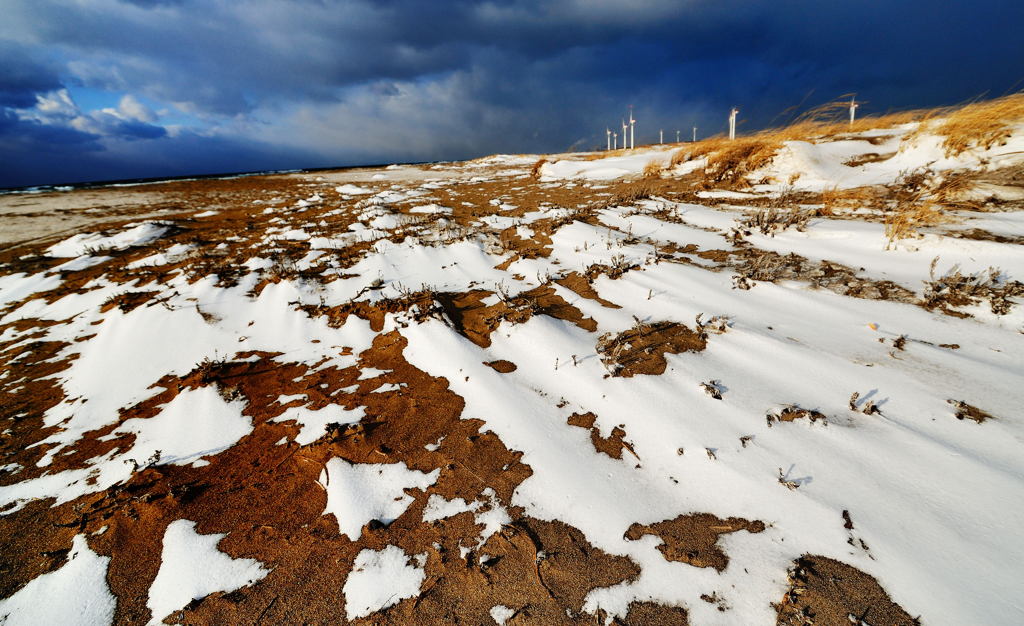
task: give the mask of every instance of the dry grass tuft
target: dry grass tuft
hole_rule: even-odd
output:
[[[674,152],[671,157],[669,163],[669,167],[676,167],[692,159],[692,149],[684,147]]]
[[[929,310],[938,309],[947,314],[959,317],[970,317],[967,313],[955,311],[955,308],[974,305],[987,299],[994,315],[1005,315],[1009,313],[1013,304],[1012,298],[1024,298],[1024,282],[1007,280],[999,269],[990,267],[987,271],[964,275],[956,265],[942,276],[936,278],[935,273],[938,257],[931,263],[930,280],[925,282],[925,290],[920,305]]]
[[[948,220],[938,205],[930,200],[926,199],[918,201],[899,203],[894,210],[885,216],[885,235],[888,241],[886,249],[890,249],[897,240],[907,239],[919,236],[918,229],[940,224]]]
[[[769,429],[775,422],[793,422],[798,419],[805,419],[813,423],[820,420],[827,425],[827,420],[826,416],[817,410],[800,408],[798,405],[787,405],[779,413],[768,413],[766,416],[766,422]]]
[[[630,153],[632,150],[625,148],[618,148],[616,149],[599,151],[582,155],[581,160],[590,161],[603,159],[613,157],[623,156]]]
[[[942,210],[940,205],[929,195],[929,185],[930,171],[918,171],[902,175],[894,184],[894,207],[885,217],[885,235],[888,241],[886,246],[887,250],[898,240],[918,236],[918,229],[940,224],[949,220]]]
[[[783,231],[794,226],[798,231],[803,232],[813,213],[796,208],[790,209],[780,209],[776,207],[770,207],[747,216],[740,221],[740,227],[749,230],[758,230],[764,235],[773,237],[776,231]]]
[[[845,209],[855,209],[865,206],[877,206],[880,200],[880,191],[870,187],[857,187],[859,188],[843,189],[835,188],[824,190],[821,194],[822,207],[819,212],[822,215],[834,215]]]
[[[978,210],[982,207],[983,203],[976,200],[967,199],[967,195],[973,188],[978,175],[976,171],[964,170],[946,173],[932,191],[932,196],[935,201],[947,207],[968,210]]]
[[[540,178],[541,174],[541,170],[544,164],[548,162],[547,158],[541,157],[531,166],[530,175],[533,178]]]
[[[608,207],[630,205],[636,203],[637,201],[651,198],[654,193],[655,189],[650,179],[640,179],[620,185],[610,197],[599,201],[590,207],[593,211]]]
[[[645,166],[642,174],[644,178],[660,178],[662,174],[666,171],[668,164],[660,156],[648,162]]]
[[[959,420],[969,419],[979,424],[983,423],[989,419],[993,419],[993,416],[985,411],[959,400],[952,399],[948,399],[947,403],[953,406],[955,411],[954,415]]]
[[[707,140],[693,150],[693,157],[708,155],[701,185],[706,188],[722,185],[733,187],[746,187],[750,184],[746,179],[747,175],[767,165],[774,157],[783,143],[770,135],[761,134],[749,137],[743,137],[731,141],[727,139]]]
[[[1024,93],[1018,93],[993,100],[969,104],[949,114],[935,132],[945,136],[943,145],[947,156],[956,156],[974,146],[985,150],[1004,143],[1011,133],[1011,125],[1024,120]]]

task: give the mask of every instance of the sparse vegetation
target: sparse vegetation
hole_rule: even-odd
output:
[[[955,417],[959,420],[968,419],[982,425],[987,419],[993,419],[992,415],[976,407],[959,400],[950,399],[946,402],[952,405],[955,411]]]
[[[704,168],[701,187],[708,189],[723,186],[729,188],[744,188],[750,185],[746,176],[770,163],[781,146],[781,141],[770,134],[760,134],[748,137],[740,137],[732,141],[727,139],[711,140],[703,143],[692,153],[694,157],[707,155],[707,162]]]
[[[659,178],[667,169],[668,165],[664,159],[660,157],[653,159],[646,164],[641,175],[645,178]]]
[[[865,207],[880,208],[885,194],[876,188],[866,187],[847,189],[841,189],[834,187],[821,192],[822,207],[819,214],[828,216],[836,215],[845,210],[857,209]]]
[[[701,389],[709,396],[713,399],[722,400],[721,382],[717,380],[712,380],[707,382],[701,382],[700,385]]]
[[[1024,298],[1024,283],[1007,279],[999,269],[991,267],[984,271],[971,274],[963,274],[959,266],[954,266],[941,276],[935,276],[938,256],[932,262],[929,275],[931,280],[925,281],[925,290],[920,304],[928,310],[938,309],[947,314],[965,318],[970,315],[955,309],[974,305],[988,299],[993,315],[1005,315],[1009,313],[1013,304],[1012,298]]]
[[[919,229],[940,224],[949,220],[930,194],[930,182],[931,172],[924,170],[912,171],[899,177],[893,186],[893,206],[885,217],[885,235],[888,242],[886,248],[891,248],[897,240],[919,236]]]
[[[989,149],[1004,142],[1010,135],[1011,124],[1024,120],[1024,93],[1018,93],[997,99],[969,104],[948,114],[940,125],[935,129],[938,134],[945,136],[943,144],[947,156],[956,156],[971,148]]]
[[[682,324],[666,321],[650,323],[635,318],[634,326],[618,334],[604,333],[599,337],[596,348],[601,361],[611,376],[630,377],[639,374],[662,374],[666,367],[665,354],[689,351],[698,352],[706,348],[706,339]]]
[[[781,209],[770,207],[759,211],[742,219],[740,223],[740,229],[759,230],[763,235],[772,236],[778,231],[783,231],[794,226],[798,231],[803,232],[814,213],[796,208],[790,209]]]
[[[641,562],[603,553],[567,522],[538,520],[512,502],[523,479],[557,481],[571,469],[571,486],[626,477],[654,495],[696,490],[713,494],[721,474],[747,469],[753,488],[795,514],[773,518],[771,537],[797,550],[812,528],[792,521],[822,522],[834,554],[861,554],[848,511],[859,517],[909,471],[970,470],[978,463],[942,465],[950,445],[985,461],[984,451],[1016,426],[1008,416],[993,429],[952,422],[1000,420],[963,399],[996,409],[1013,405],[1013,342],[1024,332],[1015,316],[996,320],[1024,297],[1011,250],[1021,171],[908,170],[896,184],[838,189],[852,180],[893,180],[893,164],[843,172],[844,146],[817,152],[827,163],[795,187],[800,171],[756,172],[789,137],[810,141],[844,137],[849,125],[822,117],[740,140],[666,146],[659,162],[616,180],[538,178],[546,159],[502,157],[376,175],[375,170],[216,182],[175,183],[177,189],[215,188],[216,199],[192,192],[175,204],[219,211],[187,222],[189,232],[74,264],[42,254],[53,240],[2,250],[6,323],[0,326],[4,482],[89,474],[96,492],[76,501],[17,502],[0,508],[32,507],[11,517],[53,532],[11,534],[8,578],[22,585],[62,553],[76,532],[115,564],[158,547],[164,521],[187,517],[202,531],[231,533],[230,554],[267,558],[280,577],[183,607],[177,621],[201,623],[227,615],[252,624],[336,617],[327,604],[304,611],[306,559],[289,547],[329,543],[334,556],[313,573],[343,580],[360,550],[394,545],[425,573],[420,592],[362,620],[413,624],[456,606],[451,619],[486,624],[497,595],[517,604],[509,621],[677,623],[658,613],[588,613],[584,600],[639,579]],[[101,464],[112,458],[120,471],[133,443],[125,423],[151,425],[169,403],[215,390],[250,433],[218,452],[203,448],[204,462],[163,465],[108,489],[96,482]],[[759,532],[763,523],[689,515],[631,529],[626,541],[656,533],[665,558],[700,567],[722,567],[722,584],[685,593],[685,605],[739,624],[752,605],[742,595],[742,568],[724,569],[726,553],[751,546],[747,540],[711,550],[722,532]],[[901,623],[869,576],[834,561],[801,558],[779,615],[779,623]],[[370,462],[437,477],[424,487],[396,490],[393,501],[410,500],[409,512],[366,523],[360,539],[338,535],[313,484],[330,492],[328,460],[363,471]],[[881,247],[881,221],[890,218],[895,237],[912,237],[960,209],[970,209],[988,184],[1000,194],[970,226],[991,230],[983,244],[930,236],[915,242],[923,250],[948,250],[973,270],[932,271],[918,293],[882,278],[907,275],[900,263],[922,252],[854,255],[861,246]],[[827,482],[785,470],[790,460],[818,472],[850,440],[869,449],[883,437],[886,449],[915,451],[856,468],[830,467]],[[699,194],[700,167],[675,180],[662,166],[673,160],[710,157],[706,185],[739,189],[757,183],[747,194]],[[145,617],[146,583],[117,578],[117,605]],[[292,529],[280,550],[260,551],[267,533],[230,511],[255,508],[270,528]],[[193,355],[183,370],[156,369],[165,332],[181,335],[180,354]],[[113,404],[73,386],[108,378],[136,389]],[[480,406],[528,410],[511,439]],[[984,499],[968,493],[944,502],[966,520]],[[997,556],[1005,534],[992,537],[970,580]],[[111,424],[79,435],[76,427],[102,408]],[[976,390],[935,410],[933,391]],[[822,260],[832,236],[843,237],[842,264]],[[567,437],[575,437],[574,467],[554,462]],[[761,282],[795,281],[747,294],[728,291],[730,274],[740,290]],[[60,436],[69,441],[48,466],[37,464]],[[827,515],[802,515],[824,497],[836,508]],[[71,418],[48,428],[42,419],[55,406]],[[484,535],[480,514],[509,517]],[[333,184],[365,179],[366,187],[344,195]],[[243,186],[281,185],[273,194],[246,193]],[[892,572],[892,554],[877,554],[879,571]],[[941,313],[982,318],[942,324]],[[892,373],[913,377],[914,385],[894,386]],[[465,393],[502,393],[482,404]],[[425,521],[442,508],[463,511]],[[780,405],[797,397],[819,405]],[[22,283],[47,290],[24,296]],[[721,238],[734,223],[733,247]],[[888,300],[876,307],[849,298]],[[911,419],[923,428],[890,428]],[[890,142],[882,131],[863,141]]]
[[[805,419],[812,423],[819,421],[827,423],[825,415],[816,410],[802,408],[797,405],[788,405],[777,413],[770,413],[766,415],[766,422],[769,428],[776,422],[792,422],[798,419]]]

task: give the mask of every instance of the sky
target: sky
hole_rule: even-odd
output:
[[[1017,0],[488,0],[0,0],[0,187],[250,171],[462,159],[497,153],[545,153],[605,147],[607,127],[615,129],[633,106],[638,144],[658,141],[658,133],[707,136],[726,131],[729,108],[740,107],[739,133],[788,122],[794,114],[854,92],[862,103],[859,114],[957,104],[978,97],[993,97],[1024,89],[1024,3]]]

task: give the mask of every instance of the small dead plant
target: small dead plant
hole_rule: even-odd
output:
[[[947,314],[959,317],[970,317],[967,313],[956,311],[956,308],[978,304],[981,301],[988,300],[993,315],[1007,315],[1013,306],[1012,298],[1024,297],[1024,282],[1007,280],[999,269],[991,267],[984,271],[971,274],[963,274],[958,265],[954,265],[943,275],[936,278],[935,271],[938,260],[937,256],[932,262],[929,274],[929,280],[925,282],[925,289],[920,305],[929,310],[938,309]]]
[[[821,420],[823,423],[828,424],[825,415],[816,410],[806,409],[800,407],[796,405],[788,405],[776,414],[770,413],[766,415],[766,422],[768,427],[772,427],[775,422],[792,422],[798,419],[805,419],[813,423]]]
[[[747,216],[740,221],[740,230],[758,230],[764,235],[774,237],[775,231],[784,231],[791,227],[795,227],[798,231],[803,232],[812,216],[812,212],[799,209],[781,209],[774,207],[769,207]]]
[[[976,407],[955,399],[948,399],[947,402],[954,407],[955,413],[955,417],[959,420],[968,419],[980,424],[989,419],[993,419],[992,415]]]

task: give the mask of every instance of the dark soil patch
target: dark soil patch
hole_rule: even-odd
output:
[[[516,364],[510,361],[504,360],[494,360],[496,361],[485,362],[483,363],[500,373],[510,373],[516,370],[517,368]]]
[[[597,292],[593,288],[589,279],[575,271],[555,281],[560,285],[569,289],[584,298],[596,301],[606,308],[620,309],[621,306],[600,297]]]
[[[804,626],[811,623],[817,626],[848,626],[852,623],[883,624],[890,626],[917,626],[921,623],[892,600],[874,578],[847,564],[822,556],[806,555],[796,560],[789,574],[790,587],[780,603],[776,604],[777,626]]]
[[[465,293],[437,293],[436,299],[452,323],[455,330],[480,347],[490,347],[490,334],[505,321],[515,324],[525,322],[535,315],[545,315],[570,322],[585,330],[595,331],[598,324],[591,318],[585,317],[581,311],[558,296],[550,285],[543,285],[491,305],[484,305],[482,301],[492,294],[488,291],[476,290]]]
[[[663,374],[667,366],[665,353],[700,352],[706,348],[706,338],[683,324],[667,321],[652,323],[640,323],[630,329],[616,335],[607,333],[601,336],[597,345],[597,350],[603,363],[612,376],[631,377],[638,374],[657,375]]]
[[[589,429],[592,443],[596,451],[616,459],[621,459],[623,450],[626,450],[636,458],[636,454],[631,444],[625,441],[626,432],[620,427],[616,426],[612,431],[609,437],[602,437],[598,428],[594,426],[596,419],[596,415],[590,412],[583,414],[575,413],[569,416],[567,423],[572,426]]]
[[[463,400],[448,390],[448,383],[410,366],[401,355],[406,340],[395,333],[378,337],[356,367],[311,371],[306,365],[278,363],[271,354],[239,354],[239,360],[205,362],[183,378],[166,377],[158,383],[165,391],[125,412],[121,419],[149,417],[183,389],[213,385],[223,394],[245,400],[255,430],[203,467],[164,465],[138,471],[127,483],[54,507],[44,499],[0,519],[0,538],[4,542],[1,596],[8,596],[38,575],[59,568],[75,534],[88,533],[90,548],[111,558],[106,582],[118,600],[115,622],[145,622],[151,618],[145,599],[159,568],[163,532],[176,518],[195,521],[199,533],[228,533],[218,548],[233,558],[255,558],[272,571],[260,582],[228,594],[215,593],[169,616],[182,623],[345,623],[343,587],[357,552],[395,544],[408,554],[426,554],[426,579],[420,595],[356,621],[365,624],[486,623],[495,604],[511,606],[527,623],[589,623],[594,618],[580,614],[585,596],[593,589],[634,579],[640,571],[630,558],[608,555],[590,545],[581,532],[565,524],[531,519],[509,503],[514,489],[533,472],[491,432],[481,433],[482,421],[461,419]],[[353,463],[402,463],[421,472],[440,471],[430,491],[410,490],[414,502],[388,526],[369,524],[355,543],[339,533],[335,518],[322,515],[327,499],[317,480],[326,462],[336,456]],[[270,421],[284,412],[278,396],[303,394],[310,409],[333,404],[364,407],[366,415],[358,424],[334,428],[309,446],[277,442],[298,432],[295,423]],[[488,488],[513,521],[477,548],[480,527],[469,512],[426,525],[421,518],[429,494],[475,501]],[[55,471],[80,462],[84,451],[110,427],[87,435]],[[388,371],[377,381],[356,381],[365,366]],[[404,383],[399,391],[373,392],[383,382]],[[357,383],[356,391],[341,391]]]
[[[722,519],[707,513],[683,515],[673,519],[649,525],[634,524],[626,531],[625,538],[636,541],[645,535],[654,535],[660,537],[663,542],[658,548],[666,560],[682,562],[697,567],[711,567],[720,572],[727,567],[729,559],[716,543],[720,535],[745,530],[752,533],[762,532],[766,525],[760,521],[754,521],[733,517]]]
[[[127,313],[142,305],[152,301],[155,297],[159,296],[159,292],[155,291],[133,291],[116,295],[109,298],[102,304],[100,311],[105,312],[116,307],[123,313]]]
[[[685,626],[689,624],[687,611],[680,607],[661,605],[650,602],[634,602],[629,605],[627,614],[625,618],[616,618],[611,623],[616,626]],[[598,618],[602,617],[599,612]]]

